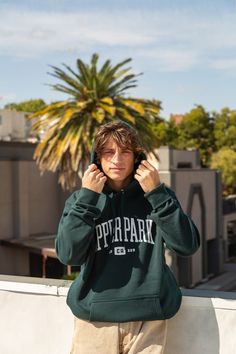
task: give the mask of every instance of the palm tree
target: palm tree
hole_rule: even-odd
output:
[[[99,126],[115,119],[120,119],[135,127],[141,136],[144,147],[148,153],[155,149],[155,138],[152,127],[160,119],[158,115],[161,109],[160,102],[156,100],[149,100],[125,97],[125,93],[129,88],[136,87],[137,75],[130,73],[131,67],[123,67],[133,59],[129,58],[112,67],[110,60],[106,61],[98,71],[98,54],[93,54],[90,64],[85,64],[81,59],[77,59],[77,71],[72,70],[68,65],[64,64],[65,71],[55,66],[51,66],[53,71],[49,74],[60,80],[59,84],[50,85],[54,90],[69,94],[69,99],[52,103],[28,118],[33,120],[32,131],[41,137],[34,154],[37,164],[42,172],[47,170],[59,172],[59,182],[65,190],[76,185],[79,171],[83,172],[88,164],[93,139]]]

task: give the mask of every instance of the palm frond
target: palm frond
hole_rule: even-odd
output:
[[[121,67],[132,61],[132,58],[128,58],[123,61],[114,66],[110,72],[111,75],[114,75],[120,67]]]
[[[81,75],[81,82],[85,87],[89,87],[90,85],[90,76],[89,67],[83,63],[83,61],[79,59],[77,59],[77,67]]]
[[[100,73],[98,73],[101,78],[108,72],[109,72],[109,71],[111,67],[111,62],[110,60],[106,60],[106,61],[101,68],[99,72]]]
[[[113,66],[110,60],[106,60],[99,71],[98,66],[99,56],[95,52],[92,56],[89,64],[84,63],[79,57],[76,62],[76,70],[63,63],[63,69],[51,65],[52,72],[48,74],[60,81],[48,86],[55,90],[69,95],[69,99],[52,103],[29,117],[32,121],[32,131],[40,136],[40,140],[34,152],[34,157],[41,171],[58,171],[59,181],[63,188],[73,188],[78,182],[78,172],[83,172],[89,162],[89,157],[93,140],[100,125],[118,118],[128,123],[136,129],[141,137],[143,145],[147,152],[155,151],[156,141],[153,125],[157,123],[161,106],[159,101],[128,97],[125,98],[124,94],[129,89],[137,86],[137,79],[138,75],[131,73],[131,66],[125,66],[131,62],[131,58],[126,59]]]
[[[135,79],[135,75],[133,74],[129,74],[131,75],[126,75],[123,79],[117,82],[113,85],[109,87],[109,91],[111,95],[111,96],[118,93],[117,92],[121,89],[125,90],[127,86],[126,83],[130,83],[135,84],[137,80]]]

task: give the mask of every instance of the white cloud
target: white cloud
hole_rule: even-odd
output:
[[[69,12],[54,12],[23,10],[17,12],[12,9],[6,9],[1,13],[0,34],[0,54],[18,57],[39,57],[60,52],[65,53],[83,51],[93,52],[105,47],[107,50],[115,48],[123,52],[132,50],[132,57],[138,56],[148,60],[154,60],[159,71],[183,71],[199,66],[208,66],[223,70],[223,63],[210,64],[213,58],[223,51],[227,51],[229,56],[236,56],[236,23],[234,14],[226,13],[217,18],[207,13],[202,15],[188,11],[172,10],[152,11],[148,9],[141,12],[136,10],[119,11],[93,10],[89,11],[77,10],[73,13]]]
[[[67,51],[90,48],[96,45],[109,45],[107,46],[121,45],[126,46],[145,45],[153,42],[152,36],[143,34],[141,30],[132,31],[126,26],[119,26],[120,18],[111,20],[108,13],[100,14],[82,12],[73,14],[69,13],[62,14],[58,13],[51,14],[44,12],[28,12],[21,14],[12,11],[1,15],[0,34],[0,48],[2,53],[18,56],[32,56],[55,51]]]
[[[210,64],[212,68],[222,70],[227,70],[225,71],[231,70],[229,71],[234,70],[235,72],[236,68],[236,59],[217,59],[213,61],[212,60],[211,64]]]
[[[139,52],[136,54],[143,56],[143,57],[152,59],[155,63],[156,69],[159,71],[181,71],[190,69],[198,64],[198,53],[194,51],[189,50],[175,49],[161,48],[163,49],[148,49],[144,51]]]
[[[1,93],[0,91],[0,102],[5,104],[6,103],[10,101],[12,101],[16,98],[16,94],[14,93]]]

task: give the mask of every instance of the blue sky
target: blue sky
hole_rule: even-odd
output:
[[[128,57],[132,57],[132,68],[135,73],[144,73],[138,79],[138,87],[129,91],[130,96],[162,100],[162,116],[168,118],[171,113],[184,113],[193,108],[195,104],[201,104],[209,111],[217,111],[226,106],[236,110],[236,0],[125,0],[58,0],[0,0],[0,108],[10,102],[18,102],[33,98],[43,98],[47,103],[67,97],[52,90],[47,84],[55,83],[56,79],[47,74],[50,69],[49,65],[60,66],[63,62],[74,68],[77,57],[88,62],[93,52],[99,53],[101,65],[108,57],[114,64]]]

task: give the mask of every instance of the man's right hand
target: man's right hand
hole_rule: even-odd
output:
[[[85,172],[83,177],[82,180],[82,187],[86,188],[98,193],[101,193],[103,189],[105,183],[107,179],[103,172],[102,172],[97,168],[96,164],[91,164]]]

